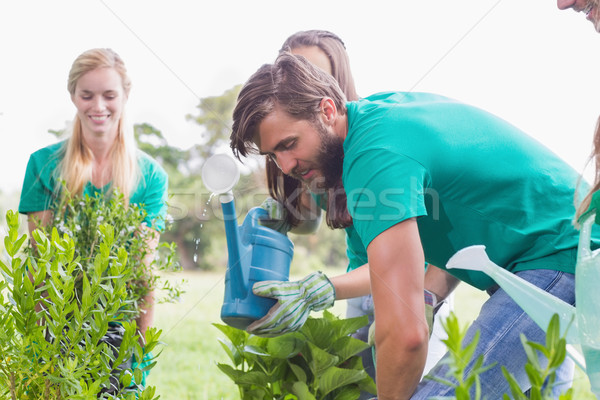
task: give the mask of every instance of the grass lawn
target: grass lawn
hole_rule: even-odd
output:
[[[217,339],[223,335],[210,324],[215,322],[220,323],[220,310],[223,299],[223,285],[224,273],[187,272],[183,274],[188,282],[186,286],[187,293],[183,297],[181,302],[176,304],[162,304],[157,306],[155,316],[155,326],[163,330],[162,341],[166,343],[155,367],[149,377],[149,384],[157,387],[157,393],[162,400],[240,400],[236,385],[216,367],[216,362],[228,363],[228,359]],[[462,324],[468,324],[477,316],[480,306],[487,296],[484,292],[472,288],[462,283],[457,290],[455,298],[455,310]],[[574,399],[594,399],[589,390],[589,383],[586,376],[579,371],[575,377],[574,387],[576,392]],[[340,300],[333,308],[333,313],[340,316],[345,315],[346,303]],[[329,271],[332,276],[339,271]]]

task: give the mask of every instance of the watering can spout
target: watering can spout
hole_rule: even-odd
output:
[[[232,282],[236,286],[235,290],[243,292],[247,289],[243,283],[248,281],[243,276],[244,270],[241,265],[242,261],[242,253],[240,236],[238,232],[237,217],[235,209],[234,198],[232,190],[239,180],[239,169],[234,159],[226,154],[215,154],[206,160],[202,168],[202,179],[205,186],[214,194],[218,194],[221,202],[226,233],[226,237],[228,252],[228,274],[232,274],[234,278]]]
[[[485,246],[481,245],[474,245],[462,249],[453,255],[447,263],[447,268],[451,269],[455,268],[471,270],[475,271],[486,272],[486,268],[491,262],[485,251]]]
[[[245,284],[248,280],[244,273],[242,257],[242,243],[238,227],[234,200],[232,195],[228,193],[220,196],[221,206],[222,207],[228,253],[228,272],[237,292],[246,292],[248,289]]]
[[[464,248],[451,257],[446,266],[449,269],[456,268],[484,272],[489,276],[539,325],[541,329],[546,330],[554,313],[559,315],[561,335],[566,335],[567,342],[571,344],[579,344],[579,339],[575,317],[575,307],[557,298],[527,281],[499,266],[490,260],[483,245],[477,245]]]

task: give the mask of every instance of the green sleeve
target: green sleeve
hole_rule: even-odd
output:
[[[138,204],[143,207],[147,215],[144,221],[150,226],[161,232],[165,230],[165,219],[167,215],[168,183],[168,176],[162,167],[153,159],[144,153],[140,160],[140,164],[142,172],[141,180],[135,192],[131,198],[131,203]]]
[[[344,184],[347,194],[349,211],[353,218],[354,226],[362,242],[365,250],[374,238],[392,226],[407,219],[427,215],[424,199],[424,195],[428,179],[428,174],[424,167],[414,160],[386,149],[363,151],[357,156],[344,162],[346,171]]]
[[[56,182],[55,173],[58,163],[58,151],[62,143],[57,144],[41,149],[32,154],[28,162],[20,197],[19,208],[19,213],[27,213],[47,210],[51,208],[56,196]]]

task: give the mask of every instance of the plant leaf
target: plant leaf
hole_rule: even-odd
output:
[[[233,345],[238,346],[243,346],[246,340],[249,335],[248,333],[242,330],[226,325],[215,323],[211,324],[214,326],[226,335],[227,338],[231,341]]]
[[[366,372],[363,370],[350,370],[334,367],[330,367],[317,377],[320,396],[324,396],[337,389],[350,384],[359,382],[367,376]]]
[[[306,322],[302,328],[301,328],[300,332],[304,334],[309,342],[314,343],[317,347],[325,349],[331,344],[334,337],[335,333],[331,326],[331,322],[327,320],[322,318],[318,319],[312,318],[308,318]]]
[[[311,393],[309,388],[305,382],[299,381],[300,382],[295,382],[292,386],[292,393],[298,396],[298,400],[316,400],[315,396]]]
[[[305,346],[305,342],[303,336],[298,333],[293,333],[271,338],[267,343],[267,351],[270,356],[280,359],[287,359],[297,355]]]
[[[357,317],[344,319],[340,319],[331,321],[331,326],[335,331],[337,337],[347,336],[352,334],[361,328],[368,324],[368,318],[365,314],[364,316]]]
[[[320,376],[324,371],[338,363],[339,357],[335,356],[321,349],[314,344],[308,341],[308,346],[310,355],[310,359],[308,360],[308,364],[314,376]]]
[[[370,348],[369,344],[366,343],[361,340],[354,338],[350,336],[344,336],[335,341],[332,345],[330,349],[331,352],[336,355],[340,358],[340,362],[344,361],[366,349]]]
[[[358,399],[360,398],[361,390],[360,388],[353,386],[346,386],[337,392],[335,396],[334,400],[353,400]],[[373,394],[375,393],[374,391]]]

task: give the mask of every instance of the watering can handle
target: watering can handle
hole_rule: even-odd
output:
[[[260,207],[254,207],[248,211],[245,217],[241,227],[241,235],[240,239],[242,244],[247,245],[253,241],[253,238],[257,231],[257,228],[261,226],[260,219],[268,217],[267,211]]]
[[[246,218],[250,218],[250,227],[253,228],[260,226],[260,220],[266,218],[269,216],[268,211],[261,207],[255,207],[249,210]]]
[[[594,210],[585,214],[580,219],[580,223],[581,227],[580,231],[579,244],[578,258],[585,257],[589,257],[592,252],[590,248],[592,228],[594,226],[596,217],[596,211]]]

